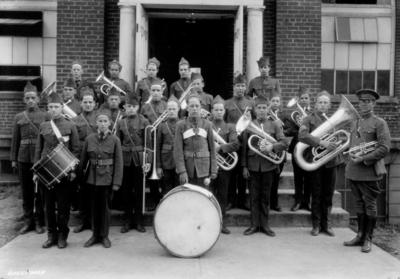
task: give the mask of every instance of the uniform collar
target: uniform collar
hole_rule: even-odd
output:
[[[34,112],[38,111],[39,108],[36,106],[32,108],[27,108],[26,111],[29,112]]]
[[[258,123],[262,124],[266,123],[267,119],[268,118],[265,118],[261,119],[257,117],[257,119]]]
[[[168,118],[168,120],[167,121],[172,124],[176,123],[179,119],[180,118]]]
[[[89,116],[94,113],[94,110],[93,110],[89,112],[85,111],[82,111],[82,115],[85,116]]]
[[[373,117],[374,115],[373,111],[371,111],[365,114],[360,115],[362,120],[363,120]]]
[[[200,120],[200,117],[192,117],[188,116],[188,118],[187,118],[190,123],[194,124],[198,124]]]
[[[135,115],[130,115],[126,117],[128,120],[133,120],[138,117],[136,116],[138,115],[137,112]]]
[[[213,124],[218,125],[220,125],[224,122],[223,119],[213,119]]]
[[[52,119],[54,123],[60,123],[66,119],[63,118],[65,117],[61,115],[59,118],[53,119]]]
[[[240,101],[245,97],[243,96],[244,97],[233,96],[233,99],[239,102]]]

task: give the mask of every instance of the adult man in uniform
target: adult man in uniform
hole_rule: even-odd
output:
[[[73,111],[78,115],[82,112],[82,108],[79,102],[75,97],[77,90],[76,84],[72,78],[69,78],[64,82],[63,87],[63,98],[64,104],[65,104]]]
[[[81,88],[84,87],[88,87],[92,89],[94,93],[95,101],[98,102],[98,97],[95,89],[92,83],[88,80],[81,78],[84,73],[84,64],[82,60],[78,57],[72,61],[71,73],[74,83],[75,81],[77,94],[75,94],[75,99],[79,101],[80,99]]]
[[[44,233],[43,224],[44,226],[44,215],[41,195],[35,192],[35,186],[32,180],[33,175],[31,169],[33,165],[36,145],[40,123],[50,119],[50,115],[46,112],[40,110],[38,106],[39,100],[37,89],[28,81],[24,89],[24,96],[23,100],[26,105],[26,110],[20,113],[15,116],[10,156],[13,168],[17,168],[22,192],[24,219],[24,225],[19,234],[24,234],[31,230],[35,229],[38,234]]]
[[[245,179],[250,179],[251,213],[251,226],[244,233],[244,235],[250,235],[259,231],[272,237],[276,234],[268,227],[270,192],[273,181],[276,174],[279,169],[279,166],[253,151],[249,147],[248,140],[251,135],[249,131],[245,130],[243,136],[243,142],[242,159],[241,163],[243,168],[243,175]],[[278,154],[287,149],[288,143],[279,125],[274,121],[267,119],[268,101],[262,97],[256,99],[256,111],[257,119],[251,122],[256,126],[272,137],[276,139],[277,143],[265,145],[265,151],[259,151],[265,154],[272,152]]]
[[[97,132],[96,117],[96,113],[94,110],[95,104],[94,97],[91,93],[90,89],[86,89],[86,90],[82,92],[81,99],[81,106],[83,110],[81,114],[76,117],[72,119],[76,125],[78,132],[80,144],[80,150],[79,154],[82,154],[82,149],[84,145],[86,138],[91,134]],[[83,230],[91,228],[91,224],[90,195],[89,187],[81,183],[78,195],[79,197],[79,210],[81,222],[78,226],[74,228],[73,232],[76,233],[82,232]]]
[[[246,94],[247,96],[252,97],[259,97],[261,94],[268,101],[270,96],[269,96],[274,89],[281,93],[280,85],[278,80],[274,78],[269,75],[270,70],[269,59],[268,57],[261,57],[257,62],[259,67],[260,75],[261,76],[257,77],[250,81]]]
[[[175,162],[173,158],[173,152],[175,136],[176,124],[179,120],[178,116],[179,110],[178,99],[173,95],[170,96],[167,106],[168,114],[168,119],[164,122],[159,125],[157,131],[157,159],[156,163],[157,167],[157,175],[161,178],[162,190],[162,195],[164,196],[171,190],[175,187],[179,185],[179,177],[175,170],[176,169]]]
[[[147,76],[148,77],[144,78],[137,83],[136,92],[136,97],[140,99],[140,104],[142,105],[146,102],[147,102],[151,94],[150,93],[150,88],[151,84],[155,81],[161,81],[161,79],[157,77],[157,75],[161,63],[154,57],[155,58],[150,58],[147,64],[146,72]],[[165,86],[161,93],[162,94],[164,99],[167,100],[168,98],[168,90],[167,85],[164,81],[162,82],[166,85]]]
[[[224,107],[226,111],[224,115],[224,122],[236,125],[240,117],[241,117],[247,108],[253,118],[255,118],[255,101],[252,99],[248,99],[244,97],[247,82],[245,77],[240,73],[234,78],[233,97],[225,102]],[[233,177],[230,180],[226,210],[227,211],[235,207],[249,211],[250,208],[246,199],[246,188],[247,180],[245,180],[242,174],[241,157],[239,155],[239,161],[232,173]],[[238,154],[242,153],[242,147],[239,148]],[[237,138],[241,141],[242,135]]]
[[[149,121],[141,115],[138,115],[139,103],[136,97],[133,96],[128,99],[125,106],[126,113],[126,117],[118,121],[116,135],[120,138],[122,147],[124,169],[123,172],[122,189],[124,194],[124,212],[125,223],[121,230],[121,233],[127,233],[132,227],[132,211],[134,207],[134,221],[133,227],[140,232],[146,232],[143,223],[142,204],[143,206],[143,172],[147,173],[150,169],[152,161],[152,157],[151,153],[145,158],[146,162],[144,166],[144,143],[146,127],[150,125]],[[147,129],[146,138],[146,148],[153,149],[150,133],[150,129]],[[134,200],[132,196],[132,189],[134,192]]]
[[[203,77],[199,74],[198,73],[194,73],[191,77],[194,90],[196,91],[200,99],[202,108],[207,111],[211,113],[211,107],[213,99],[213,96],[204,92],[203,89],[205,85]]]
[[[335,234],[330,226],[330,214],[332,206],[332,200],[335,188],[337,177],[337,170],[339,165],[343,163],[342,155],[340,154],[318,169],[309,172],[309,176],[311,185],[312,198],[311,213],[313,228],[310,235],[317,236],[321,230],[325,232],[328,235],[333,237]],[[330,99],[330,95],[327,91],[323,91],[317,95],[315,109],[309,116],[305,117],[299,130],[299,141],[311,146],[306,151],[305,159],[309,162],[311,162],[313,158],[311,148],[321,146],[329,151],[337,149],[337,144],[329,141],[323,140],[310,134],[326,121],[326,120],[322,113],[326,114],[331,106]]]
[[[179,63],[179,69],[180,79],[171,84],[170,90],[170,94],[173,95],[179,100],[183,92],[187,90],[187,89],[191,83],[190,76],[191,78],[190,66],[189,62],[184,58],[182,57]]]
[[[214,180],[217,176],[217,166],[213,133],[211,122],[200,117],[201,105],[200,98],[196,92],[192,92],[187,99],[188,107],[188,117],[178,122],[176,126],[174,149],[174,158],[181,185],[188,183],[204,187],[204,180],[209,177]]]
[[[226,160],[231,162],[234,160],[228,158],[227,154],[239,151],[240,144],[237,138],[237,134],[235,129],[235,125],[226,123],[223,119],[225,112],[225,101],[218,95],[213,101],[212,115],[213,115],[212,127],[215,133],[223,139],[226,143],[219,142],[215,149],[218,157],[219,155]],[[230,179],[232,172],[233,168],[230,170],[224,170],[220,165],[218,168],[218,175],[216,179],[212,181],[210,189],[214,194],[217,198],[219,204],[221,208],[222,216],[225,217],[226,213],[226,208],[227,196]],[[223,223],[222,227],[221,232],[225,234],[229,234],[230,232]],[[218,141],[214,138],[217,143]],[[239,156],[236,154],[238,159]]]
[[[72,154],[77,158],[79,157],[79,136],[75,125],[71,120],[65,119],[62,115],[62,107],[63,101],[56,92],[52,92],[48,98],[48,107],[52,120],[40,124],[38,139],[35,154],[35,163],[50,153],[53,149],[57,147],[61,140],[65,147],[69,149]],[[40,185],[44,193],[45,205],[44,209],[46,224],[48,232],[48,239],[41,247],[48,248],[57,243],[59,248],[65,248],[67,245],[67,239],[69,232],[68,224],[70,213],[70,205],[68,191],[69,183],[76,178],[74,169],[54,187],[46,187],[49,185]],[[53,122],[61,134],[61,138],[57,138],[56,133],[53,129],[52,124]],[[36,173],[33,178],[34,182],[38,180]]]
[[[351,188],[356,200],[358,221],[358,234],[353,240],[344,242],[344,246],[362,246],[362,252],[367,253],[371,251],[371,245],[373,232],[376,224],[377,214],[376,199],[380,193],[379,182],[382,179],[385,172],[384,159],[389,152],[391,139],[389,129],[386,121],[381,118],[374,115],[373,110],[380,96],[376,91],[369,89],[361,89],[355,93],[359,100],[359,107],[361,111],[361,118],[353,123],[351,130],[351,148],[361,144],[368,143],[376,141],[375,149],[367,153],[363,153],[361,149],[350,153],[350,159],[346,167],[345,175],[350,183]],[[356,153],[361,151],[361,155]]]

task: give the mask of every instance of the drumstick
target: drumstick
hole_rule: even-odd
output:
[[[211,177],[212,176],[205,178],[203,183],[204,183],[205,186],[208,186],[210,184],[211,180],[210,181]]]
[[[35,184],[35,193],[37,193],[38,189],[38,182],[36,179]]]

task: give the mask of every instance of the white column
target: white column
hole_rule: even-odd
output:
[[[133,91],[135,90],[134,86],[135,64],[135,49],[136,27],[136,6],[128,5],[120,5],[120,21],[119,54],[119,61],[123,67],[121,72],[120,77],[128,82],[133,89]]]
[[[246,71],[246,77],[248,82],[259,75],[258,67],[256,61],[258,61],[261,56],[263,56],[263,12],[265,8],[264,6],[247,6],[247,19],[248,17],[247,26],[247,38]]]

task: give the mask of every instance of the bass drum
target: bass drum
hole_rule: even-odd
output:
[[[218,239],[220,234],[222,223],[222,216],[220,207],[215,197],[207,190],[198,186],[188,184],[177,187],[167,193],[158,206],[154,216],[154,230],[156,238],[163,248],[176,257],[191,258],[202,256],[214,246]]]

